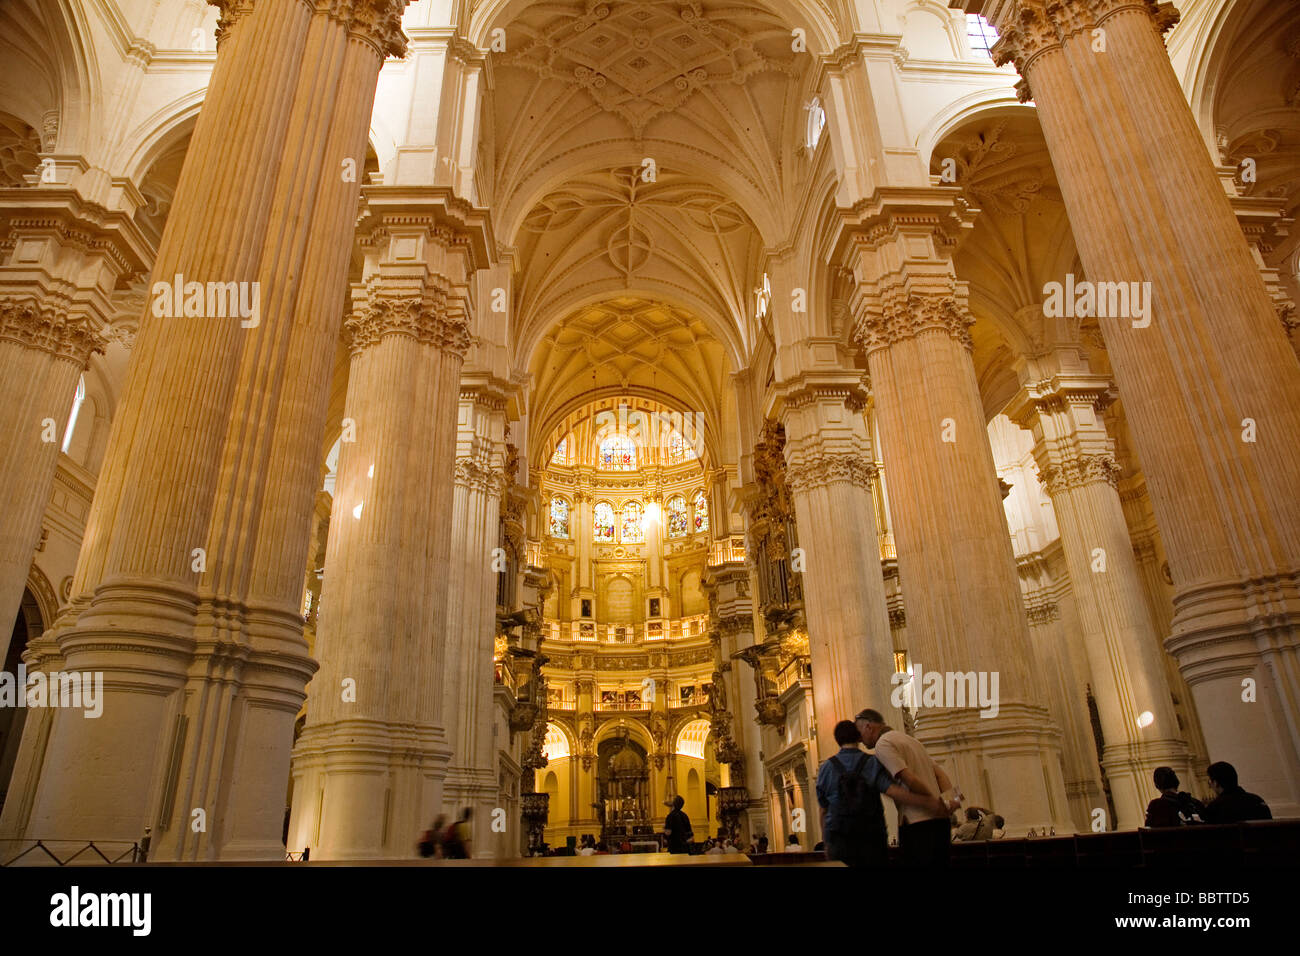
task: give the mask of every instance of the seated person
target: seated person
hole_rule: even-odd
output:
[[[1179,779],[1171,767],[1157,767],[1153,775],[1153,782],[1162,795],[1149,803],[1144,826],[1150,828],[1173,827],[1203,822],[1204,805],[1189,794],[1178,790]]]
[[[1236,769],[1228,762],[1217,762],[1210,765],[1207,772],[1216,797],[1204,809],[1202,817],[1206,823],[1228,824],[1254,820],[1271,820],[1271,812],[1265,801],[1257,795],[1246,791],[1239,784]]]

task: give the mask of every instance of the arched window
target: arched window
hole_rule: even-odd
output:
[[[568,464],[568,446],[567,437],[559,442],[551,459],[551,464],[556,465],[564,465]]]
[[[683,495],[676,495],[668,499],[665,507],[667,515],[667,529],[669,537],[677,537],[687,534],[688,528],[688,516],[686,500]]]
[[[668,451],[668,464],[674,464],[694,459],[697,457],[694,447],[678,432],[674,431],[670,437]]]
[[[967,14],[967,21],[968,35],[973,53],[977,55],[991,58],[991,48],[999,38],[998,32],[983,16],[976,14]]]
[[[84,374],[79,379],[73,405],[67,424],[61,448],[62,452],[67,453],[71,442],[79,412],[86,398],[86,391]]]
[[[625,435],[614,435],[601,441],[599,448],[599,455],[598,464],[601,469],[608,470],[635,470],[637,466],[637,450],[636,443],[629,437]]]
[[[569,538],[569,521],[570,507],[568,502],[563,498],[556,496],[551,500],[550,515],[550,535],[555,538],[565,539]]]
[[[570,750],[567,737],[561,729],[553,723],[547,723],[543,746],[543,754],[551,761],[570,757]]]
[[[612,506],[606,502],[600,502],[595,505],[593,512],[593,541],[613,541],[615,537],[615,518]]]
[[[708,505],[706,496],[702,490],[697,490],[693,498],[693,533],[707,532],[709,526]]]
[[[826,123],[826,115],[818,97],[814,97],[807,107],[808,112],[806,134],[806,145],[809,150],[815,150]]]
[[[621,538],[624,543],[642,543],[644,539],[643,510],[640,502],[634,500],[626,503],[622,510],[622,523]]]

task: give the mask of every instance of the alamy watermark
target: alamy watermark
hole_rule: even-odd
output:
[[[176,273],[173,282],[158,281],[152,285],[152,314],[156,317],[241,318],[240,327],[255,328],[260,324],[260,282],[207,282],[185,281],[183,275]]]
[[[0,707],[50,707],[83,710],[86,718],[99,718],[103,711],[103,672],[70,672],[56,671],[27,673],[26,664],[20,664],[16,674],[0,670]]]
[[[1049,318],[1131,318],[1133,328],[1147,328],[1151,322],[1152,298],[1152,284],[1148,282],[1106,282],[1076,281],[1074,274],[1067,274],[1065,284],[1053,280],[1043,286],[1043,315]]]
[[[912,673],[900,672],[892,675],[891,703],[895,708],[916,710],[922,707],[951,708],[979,707],[981,718],[995,718],[999,711],[999,672],[926,672],[920,664],[915,664]]]
[[[704,455],[704,416],[703,412],[645,411],[620,404],[616,410],[606,409],[597,412],[594,417],[595,434],[598,442],[613,436],[639,439],[643,447],[670,451],[674,435],[680,436],[686,447],[692,449],[698,458]]]

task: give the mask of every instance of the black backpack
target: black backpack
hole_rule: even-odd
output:
[[[862,776],[861,771],[868,757],[863,755],[856,767],[850,770],[834,755],[830,759],[838,774],[836,782],[837,792],[837,803],[835,815],[835,829],[841,833],[861,833],[884,829],[884,814],[878,791]]]

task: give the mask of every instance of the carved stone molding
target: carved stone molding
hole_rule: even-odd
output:
[[[1031,627],[1041,626],[1060,619],[1060,608],[1056,602],[1044,601],[1026,607],[1026,616]]]
[[[42,308],[34,301],[5,298],[0,300],[0,340],[8,341],[71,361],[84,369],[91,354],[104,351],[105,341],[103,334],[85,317],[70,317],[66,311],[47,306]]]
[[[1121,470],[1113,458],[1103,455],[1073,456],[1047,468],[1040,474],[1039,479],[1050,496],[1054,497],[1063,491],[1082,487],[1097,482],[1104,482],[1117,489]]]
[[[913,338],[927,330],[939,330],[948,333],[968,350],[972,349],[972,341],[969,329],[975,319],[955,296],[919,295],[912,294],[904,301],[886,302],[880,314],[867,313],[862,316],[855,331],[855,339],[867,353],[889,347],[898,342]]]
[[[318,13],[325,15],[344,25],[353,37],[368,43],[383,57],[404,57],[406,52],[406,38],[401,29],[402,14],[409,0],[301,0]],[[219,8],[219,17],[215,36],[218,46],[227,33],[245,16],[253,10],[256,0],[208,0],[209,4]]]
[[[420,342],[463,357],[471,342],[467,323],[461,318],[448,315],[436,299],[417,297],[381,297],[372,298],[368,304],[347,318],[344,324],[354,354],[377,344],[387,335],[407,335]]]
[[[877,470],[874,464],[857,455],[849,454],[833,454],[819,457],[810,461],[789,465],[787,472],[787,481],[794,491],[801,494],[835,483],[846,482],[869,491],[877,475]]]
[[[1002,36],[990,52],[998,66],[1013,62],[1022,77],[1027,77],[1029,68],[1042,55],[1061,48],[1062,43],[1076,36],[1089,35],[1111,17],[1127,11],[1145,12],[1161,35],[1178,23],[1179,14],[1173,3],[1150,0],[1004,0],[984,10]],[[1017,94],[1023,103],[1033,98],[1028,83],[1023,79],[1017,86]]]

